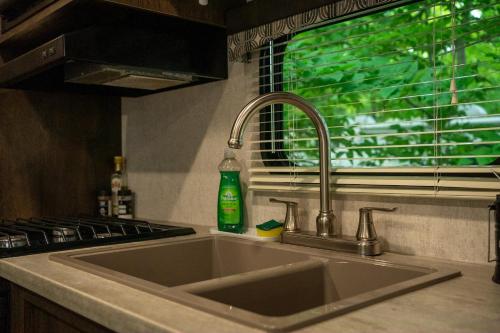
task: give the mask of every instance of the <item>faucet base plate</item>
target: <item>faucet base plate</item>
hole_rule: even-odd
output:
[[[283,232],[281,235],[281,241],[288,244],[305,246],[310,247],[338,251],[354,253],[367,256],[374,256],[382,254],[381,246],[379,240],[358,240],[354,237],[342,236],[333,236],[325,237],[319,236],[314,232],[302,231],[300,232]]]

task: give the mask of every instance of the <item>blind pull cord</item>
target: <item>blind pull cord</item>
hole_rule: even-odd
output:
[[[454,105],[458,105],[458,98],[456,82],[455,78],[456,72],[455,61],[456,63],[456,21],[455,12],[456,8],[455,4],[455,0],[452,0],[450,6],[451,4],[451,14],[452,28],[451,26],[452,32],[452,60],[452,78],[450,82],[450,92],[452,93],[451,100],[450,104]]]

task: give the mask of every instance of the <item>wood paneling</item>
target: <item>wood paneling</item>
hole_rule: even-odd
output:
[[[10,333],[30,333],[34,332],[41,333],[111,333],[112,331],[56,304],[42,297],[14,284],[10,284],[10,302],[11,322]]]
[[[0,90],[0,217],[7,218],[85,213],[95,213],[96,190],[108,187],[109,176],[112,171],[112,156],[120,153],[121,147],[120,108],[120,99],[115,97],[54,93],[47,93]]]

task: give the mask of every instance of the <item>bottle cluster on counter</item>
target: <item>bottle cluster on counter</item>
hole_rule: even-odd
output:
[[[117,197],[118,203],[118,211],[117,216],[121,218],[126,218],[131,219],[134,217],[133,214],[133,194],[131,190],[126,187],[123,187],[122,189],[118,191]]]
[[[101,216],[112,216],[112,211],[111,196],[108,190],[100,190],[97,198],[98,202],[98,215]]]
[[[115,171],[111,174],[111,191],[112,213],[113,217],[118,215],[118,193],[122,188],[125,185],[123,179],[124,180],[123,174],[124,158],[121,156],[114,156],[114,167]]]
[[[101,216],[112,216],[114,217],[132,219],[134,216],[134,196],[132,191],[127,187],[125,167],[125,158],[121,156],[114,156],[114,171],[111,176],[111,191],[107,190],[100,190],[97,198],[98,202],[98,214]]]

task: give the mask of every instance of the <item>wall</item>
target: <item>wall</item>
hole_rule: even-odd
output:
[[[216,211],[219,176],[217,166],[222,157],[233,120],[244,104],[257,95],[256,73],[255,64],[230,64],[229,80],[222,82],[217,82],[135,99],[122,99],[123,150],[128,159],[129,185],[137,194],[137,215],[146,218],[189,223],[197,225],[216,225]],[[396,213],[374,213],[374,219],[379,237],[386,242],[386,248],[393,252],[437,257],[470,262],[485,263],[487,254],[487,201],[469,201],[383,197],[349,196],[335,196],[333,204],[338,223],[344,234],[355,235],[358,219],[358,208],[366,206],[399,207]],[[298,200],[304,229],[314,230],[314,220],[318,210],[318,197],[298,195],[285,196],[277,193],[246,193],[246,201],[249,225],[254,225],[273,218],[282,219],[284,215],[284,206],[268,203],[269,196]],[[242,161],[250,155],[243,150],[238,152],[238,156]],[[243,172],[242,179],[246,182],[247,176]]]
[[[112,156],[120,153],[121,128],[120,123],[120,98],[58,93],[27,92],[10,90],[0,90],[0,218],[10,218],[55,215],[71,215],[81,213],[95,213],[97,188],[109,188],[109,176],[112,170]]]

